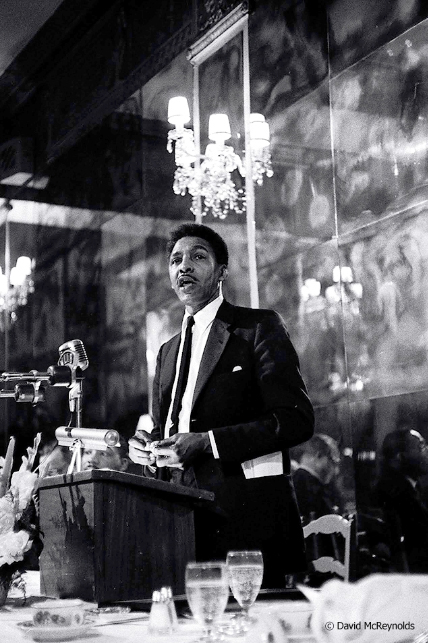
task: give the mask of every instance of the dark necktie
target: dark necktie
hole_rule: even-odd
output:
[[[181,358],[176,390],[171,415],[171,419],[172,425],[169,431],[170,436],[178,432],[178,419],[182,403],[182,399],[187,383],[190,363],[192,342],[192,328],[194,324],[194,316],[188,316],[185,336]]]

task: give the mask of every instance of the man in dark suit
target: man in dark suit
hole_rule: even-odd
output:
[[[419,432],[408,427],[403,427],[386,435],[382,447],[383,458],[381,475],[376,488],[376,497],[385,514],[385,518],[391,524],[391,532],[399,531],[402,538],[404,551],[409,571],[413,573],[428,573],[428,508],[423,500],[419,486],[419,479],[428,473],[428,446]]]
[[[158,474],[181,484],[194,485],[215,493],[215,510],[196,515],[196,547],[198,560],[224,558],[230,549],[262,549],[265,567],[264,586],[283,587],[285,574],[304,569],[305,561],[302,531],[290,471],[288,449],[310,438],[313,432],[313,410],[300,374],[298,358],[282,319],[273,311],[235,307],[223,299],[221,285],[227,275],[228,251],[224,240],[207,226],[186,223],[172,233],[167,249],[171,285],[185,308],[182,332],[163,345],[159,352],[153,391],[153,414],[154,428],[151,434],[140,431],[130,441],[129,455],[133,461],[145,465],[156,465]],[[191,332],[191,359],[189,368],[182,369],[187,342],[186,335]],[[186,381],[184,393],[177,405],[177,396],[183,377]],[[193,329],[186,331],[189,317]]]
[[[293,481],[295,489],[300,513],[305,523],[326,514],[339,513],[341,508],[340,499],[335,491],[334,482],[337,475],[340,462],[340,452],[335,440],[326,434],[317,433],[304,446],[299,465],[293,473]]]
[[[328,435],[317,433],[307,442],[296,450],[302,449],[299,465],[292,475],[302,522],[306,526],[310,521],[325,515],[339,512],[341,504],[334,483],[337,476],[340,462],[340,452],[335,440]],[[323,556],[331,556],[336,557],[335,548],[339,551],[344,547],[343,539],[334,535],[312,535],[305,540],[310,584],[315,587],[322,584],[330,577],[313,571],[311,561]]]

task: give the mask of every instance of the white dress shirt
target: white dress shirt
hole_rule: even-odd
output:
[[[193,397],[200,365],[205,347],[211,327],[220,306],[223,301],[223,296],[219,295],[217,298],[208,304],[193,316],[195,321],[192,331],[192,340],[191,357],[188,378],[185,390],[182,399],[181,409],[179,414],[178,429],[178,433],[186,433],[190,431],[190,420]],[[169,431],[172,425],[171,419],[172,405],[174,399],[177,386],[179,367],[181,360],[187,323],[187,319],[190,315],[186,312],[183,319],[182,325],[181,338],[177,360],[177,367],[172,391],[171,402],[167,418],[165,430],[165,437],[169,437]]]
[[[212,324],[223,301],[223,297],[221,293],[217,298],[208,304],[194,315],[194,325],[192,329],[192,347],[188,378],[186,388],[183,395],[181,409],[179,414],[178,427],[178,433],[188,433],[190,429],[190,421],[193,397],[202,357]],[[283,465],[281,451],[241,463],[245,478],[253,478],[283,474]],[[165,438],[169,437],[169,431],[172,425],[171,419],[172,405],[175,396],[186,328],[188,315],[187,311],[183,318],[180,344],[177,359],[176,371],[165,429]],[[219,455],[212,430],[208,431],[214,457],[219,460]]]

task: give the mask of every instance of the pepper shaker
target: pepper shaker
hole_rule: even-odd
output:
[[[177,629],[178,625],[178,620],[174,601],[171,587],[166,586],[161,588],[160,592],[164,599],[166,604],[167,604],[171,622],[173,632]]]
[[[170,609],[167,602],[165,600],[165,596],[160,591],[155,590],[152,595],[152,603],[149,617],[148,630],[151,635],[166,635],[171,634],[173,630],[173,626],[170,613]]]

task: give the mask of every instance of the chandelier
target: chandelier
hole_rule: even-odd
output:
[[[24,256],[19,256],[15,266],[11,268],[9,275],[4,274],[0,265],[0,311],[9,315],[12,322],[16,321],[18,308],[27,304],[29,294],[34,292],[34,282],[32,277],[35,263],[30,257]]]
[[[193,130],[185,127],[191,118],[187,99],[181,95],[169,99],[168,110],[168,122],[175,126],[168,134],[167,149],[171,154],[175,147],[175,170],[173,188],[175,194],[184,196],[188,192],[192,197],[191,211],[195,215],[200,212],[204,215],[210,212],[216,217],[223,219],[232,211],[242,213],[245,208],[245,189],[236,185],[232,177],[233,172],[237,171],[241,177],[245,177],[245,165],[242,159],[226,141],[231,137],[230,123],[227,114],[211,114],[209,118],[208,138],[213,142],[208,144],[204,155],[198,154],[195,143]],[[262,114],[250,114],[249,140],[252,180],[257,185],[262,185],[264,176],[271,177],[273,174],[270,151],[270,136],[269,125]]]

